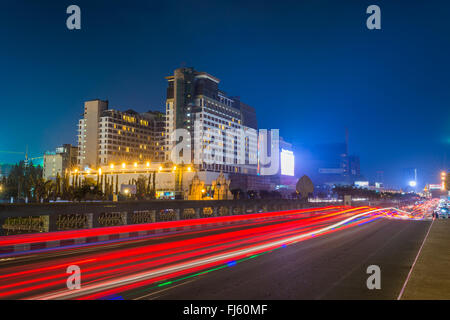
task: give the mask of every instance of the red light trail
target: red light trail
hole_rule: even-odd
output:
[[[337,207],[328,207],[256,214],[209,218],[118,227],[60,232],[0,238],[0,245],[59,240],[80,237],[147,230],[153,228],[171,228],[201,224],[204,229],[133,240],[128,239],[110,244],[91,244],[85,247],[56,248],[44,253],[26,252],[0,262],[0,299],[101,299],[124,293],[133,289],[149,290],[178,281],[233,265],[288,245],[373,221],[382,218],[409,219],[422,219],[424,214],[418,214],[421,208],[416,208],[410,213],[391,208],[385,209],[369,207]],[[69,290],[66,286],[67,277],[66,270],[69,265],[78,265],[81,270],[81,289]],[[224,226],[215,224],[233,221],[233,225]]]

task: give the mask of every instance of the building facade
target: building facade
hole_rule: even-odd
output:
[[[166,105],[166,161],[171,161],[171,152],[176,143],[171,137],[172,133],[177,129],[186,129],[190,138],[189,144],[190,162],[195,164],[198,171],[207,171],[233,173],[256,174],[257,152],[257,123],[255,109],[241,102],[239,97],[229,97],[219,89],[220,80],[205,72],[199,72],[191,68],[179,68],[174,71],[174,75],[166,77],[168,83]]]
[[[95,100],[85,102],[84,114],[83,119],[79,119],[78,132],[78,142],[79,146],[78,159],[78,165],[81,170],[86,170],[95,168],[105,165],[112,165],[124,162],[138,162],[142,163],[151,162],[160,162],[164,160],[164,145],[165,139],[164,135],[165,117],[161,112],[153,111],[138,113],[132,110],[120,111],[108,108],[108,101]]]
[[[47,180],[51,179],[55,179],[59,175],[60,177],[65,176],[66,170],[73,170],[77,165],[78,148],[69,144],[64,144],[63,146],[56,148],[55,152],[48,152],[44,154],[43,173],[43,178]]]

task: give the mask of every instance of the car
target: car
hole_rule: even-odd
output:
[[[439,217],[442,218],[449,218],[449,208],[447,207],[442,207],[439,212]]]

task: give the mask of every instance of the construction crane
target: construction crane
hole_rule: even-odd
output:
[[[15,154],[24,154],[24,152],[7,151],[1,150],[0,150],[0,153],[4,153]]]
[[[28,155],[28,147],[27,145],[26,152],[8,151],[4,150],[0,150],[0,153],[13,154],[25,154],[25,157],[24,162],[25,166],[28,166],[29,161],[35,160],[37,159],[41,159],[44,157],[42,156],[29,158]]]

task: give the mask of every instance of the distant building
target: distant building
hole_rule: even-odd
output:
[[[418,182],[417,179],[417,169],[415,168],[404,168],[403,171],[401,188],[406,191],[415,191]]]
[[[116,163],[129,162],[137,162],[141,163],[152,162],[162,162],[164,159],[164,133],[165,117],[163,113],[155,111],[140,113],[132,110],[120,111],[112,109],[108,109],[108,101],[95,100],[85,102],[84,113],[83,119],[79,119],[78,134],[78,142],[79,146],[78,159],[78,166],[83,170]]]
[[[13,164],[0,164],[0,179],[5,178],[3,177],[8,177],[11,171],[14,166]]]
[[[319,144],[307,147],[302,150],[300,157],[302,160],[300,170],[303,174],[307,174],[316,186],[353,185],[354,181],[361,180],[360,164],[360,160],[358,156],[354,155],[348,155],[348,148],[346,143],[330,143],[328,144]]]
[[[348,164],[346,172],[343,174],[346,174],[351,177],[358,177],[361,175],[360,168],[360,159],[358,156],[352,155],[348,155],[347,158],[347,162]]]
[[[43,170],[43,178],[47,180],[56,178],[59,173],[60,177],[64,176],[66,170],[72,170],[76,167],[77,163],[78,148],[73,146],[69,144],[64,144],[63,146],[56,148],[55,152],[49,152],[45,153],[44,157]]]

